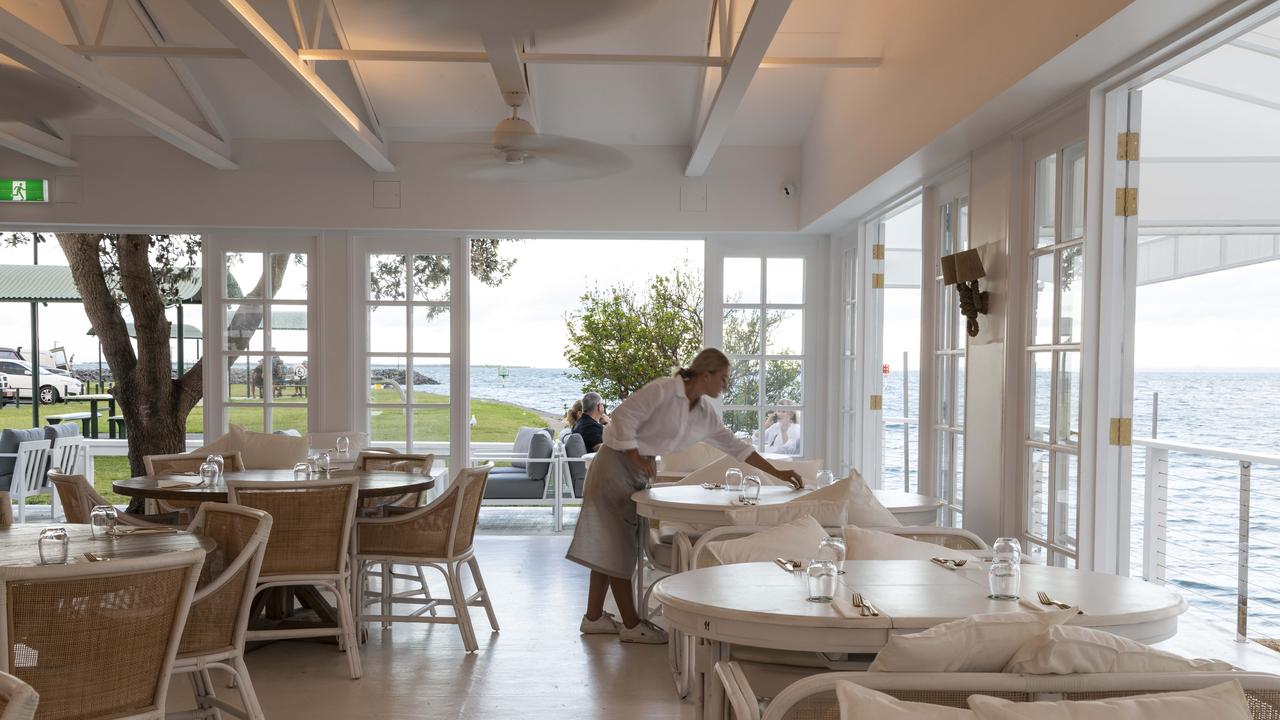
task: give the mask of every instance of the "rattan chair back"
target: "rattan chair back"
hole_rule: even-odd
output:
[[[92,486],[84,475],[74,474],[66,474],[56,470],[50,470],[48,476],[50,483],[54,486],[62,505],[67,523],[88,524],[90,520],[90,510],[97,505],[109,504]]]
[[[31,720],[34,716],[37,709],[39,696],[31,686],[17,677],[8,673],[0,672],[0,720]]]
[[[205,553],[198,549],[134,558],[116,558],[110,562],[0,568],[1,600],[6,621],[0,627],[0,643],[3,647],[3,669],[29,684],[42,698],[37,712],[42,720],[157,717],[162,713],[180,637]]]
[[[358,489],[358,480],[354,478],[328,478],[308,481],[259,481],[227,480],[228,496],[231,503],[266,511],[273,519],[272,530],[260,571],[262,578],[278,575],[341,573],[347,566],[347,554]]]
[[[148,476],[187,472],[198,472],[201,465],[207,458],[209,454],[195,453],[181,453],[177,454],[147,455],[143,458],[145,471]],[[224,471],[243,471],[245,468],[240,451],[222,452],[224,463]]]
[[[428,475],[435,459],[434,454],[412,454],[378,451],[371,451],[367,449],[361,451],[355,461],[353,469],[363,471],[377,471],[414,472],[420,474]]]
[[[446,491],[425,507],[389,518],[363,519],[356,526],[357,555],[375,555],[428,558],[445,558],[456,557],[470,550],[473,542],[479,510],[490,467],[463,469]]]
[[[206,535],[217,542],[217,551],[211,553],[203,567],[200,589],[194,597],[179,649],[178,658],[225,653],[242,648],[257,581],[273,523],[272,517],[261,510],[222,503],[203,503],[189,529],[192,533]]]

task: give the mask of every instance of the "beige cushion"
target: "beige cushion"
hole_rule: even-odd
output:
[[[842,682],[837,685],[836,692],[839,703],[841,720],[974,720],[975,714],[970,710],[923,703],[910,702],[899,700],[890,695],[849,682]]]
[[[971,696],[967,702],[978,720],[1253,720],[1247,700],[1238,681],[1231,681],[1196,690],[1097,700],[1021,703],[980,695]]]
[[[723,483],[725,473],[728,469],[736,467],[741,470],[744,478],[751,475],[756,475],[760,477],[762,485],[787,485],[785,481],[722,453],[720,458],[691,472],[675,483],[679,485],[699,485],[705,483]]]
[[[870,667],[868,671],[901,672],[1002,672],[1013,656],[1028,640],[1041,634],[1050,626],[1063,623],[1077,614],[1077,609],[1065,610],[981,614],[941,624],[919,633],[891,636]]]
[[[239,449],[234,446],[233,432],[228,432],[191,452],[194,455],[225,454]],[[233,430],[240,426],[232,425]]]
[[[732,526],[774,526],[794,521],[802,517],[811,517],[824,527],[840,527],[846,523],[846,506],[839,502],[811,502],[806,499],[779,504],[736,508],[726,512]]]
[[[825,488],[819,489],[807,495],[805,500],[839,501],[844,502],[848,507],[846,523],[863,527],[900,527],[901,523],[875,496],[856,471],[852,471],[849,476]]]
[[[973,561],[977,557],[962,550],[953,549],[940,545],[914,540],[880,531],[860,528],[855,525],[846,525],[842,530],[847,549],[847,560],[928,560],[934,557]]]
[[[817,472],[822,471],[824,462],[822,459],[802,460],[784,460],[780,459],[769,461],[778,470],[792,470],[801,476],[806,487],[816,487]]]
[[[706,443],[700,442],[685,450],[673,453],[666,453],[660,456],[658,469],[664,471],[693,471],[728,456],[720,450]]]
[[[1176,654],[1156,649],[1135,641],[1106,632],[1085,627],[1070,625],[1055,625],[1025,643],[1011,659],[1003,671],[1014,673],[1043,674],[1116,673],[1182,672],[1193,671],[1229,671],[1235,668],[1229,663],[1214,660],[1188,659]]]
[[[829,535],[813,517],[805,516],[792,522],[776,526],[743,538],[708,542],[705,549],[721,564],[770,561],[778,557],[801,560],[811,559],[816,553],[819,543]]]
[[[246,469],[290,469],[297,463],[306,460],[309,450],[308,438],[248,431],[238,426],[232,426],[231,431],[233,449],[240,452]]]

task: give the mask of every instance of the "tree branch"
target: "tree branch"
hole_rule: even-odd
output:
[[[74,282],[81,296],[85,310],[97,335],[105,357],[113,370],[123,374],[130,374],[138,363],[119,304],[115,299],[107,283],[99,257],[103,236],[99,234],[57,233],[56,236],[71,269]]]
[[[121,289],[127,300],[134,320],[139,362],[134,371],[138,382],[147,383],[171,380],[172,372],[170,344],[171,324],[165,315],[165,304],[152,271],[149,249],[151,242],[150,235],[123,235],[116,240]]]

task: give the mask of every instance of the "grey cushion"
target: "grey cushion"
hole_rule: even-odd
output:
[[[513,456],[526,456],[529,454],[531,442],[535,434],[545,433],[545,430],[536,428],[522,426],[518,430],[513,446]],[[522,460],[512,461],[512,466],[522,469],[526,467],[526,463]]]
[[[17,452],[19,443],[34,440],[42,440],[46,438],[42,428],[19,429],[5,429],[0,432],[0,453],[12,454]],[[13,457],[0,457],[0,491],[6,491],[10,490],[16,459]]]
[[[569,458],[580,458],[586,453],[585,443],[580,434],[570,433],[563,438],[565,454]],[[567,464],[576,497],[582,497],[583,486],[586,476],[586,463],[570,461]]]
[[[52,442],[57,439],[67,437],[80,436],[80,429],[78,423],[61,423],[54,425],[47,425],[40,429],[44,432],[40,439],[46,439]]]
[[[522,500],[526,499],[533,500],[542,499],[545,488],[545,481],[539,482],[531,482],[528,476],[522,472],[515,474],[489,475],[485,488],[484,497],[488,499]]]
[[[529,459],[544,458],[549,460],[552,456],[553,446],[549,432],[537,432],[531,437],[528,455]],[[551,462],[532,462],[527,464],[526,471],[530,480],[544,482],[549,472]]]

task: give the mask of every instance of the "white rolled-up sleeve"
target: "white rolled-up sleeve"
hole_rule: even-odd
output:
[[[737,460],[742,461],[749,457],[754,450],[752,446],[736,438],[733,432],[723,425],[719,418],[713,416],[712,420],[716,425],[707,436],[705,441]]]
[[[668,393],[665,389],[668,385],[661,383],[649,383],[632,394],[614,410],[604,434],[604,443],[615,450],[629,450],[640,448],[636,437],[642,426],[664,402]]]

